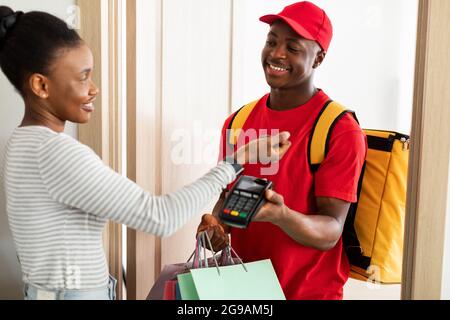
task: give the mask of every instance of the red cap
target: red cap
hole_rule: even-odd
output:
[[[313,4],[307,1],[295,3],[284,8],[283,11],[278,14],[266,15],[260,18],[260,21],[267,23],[271,25],[277,20],[282,20],[288,24],[293,30],[301,36],[307,39],[316,41],[326,53],[328,49],[333,35],[332,24],[325,12],[325,11]]]

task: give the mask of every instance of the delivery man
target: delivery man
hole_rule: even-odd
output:
[[[262,175],[261,164],[245,164],[245,174],[271,180],[275,191],[267,191],[266,197],[268,201],[261,209],[247,229],[227,228],[216,219],[225,197],[225,191],[213,211],[213,215],[204,215],[197,232],[208,230],[212,238],[213,249],[218,251],[228,243],[228,233],[231,232],[231,245],[245,262],[271,259],[287,299],[343,299],[343,287],[349,277],[349,263],[342,245],[342,232],[350,204],[357,201],[357,188],[367,149],[366,137],[352,115],[346,115],[338,121],[332,132],[327,155],[317,171],[312,173],[308,160],[308,145],[315,122],[324,106],[330,99],[325,92],[314,85],[314,73],[324,60],[332,38],[332,25],[325,11],[308,1],[288,5],[281,13],[262,16],[260,20],[271,26],[262,53],[262,64],[266,79],[271,91],[261,98],[244,124],[243,131],[251,129],[263,132],[274,129],[291,133],[291,148],[280,162],[278,170],[274,175]],[[231,115],[225,122],[222,134],[221,159],[231,152],[226,141],[226,130],[235,115]]]

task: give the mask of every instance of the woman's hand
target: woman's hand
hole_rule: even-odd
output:
[[[267,190],[265,195],[267,201],[261,208],[254,217],[252,221],[259,222],[270,222],[277,225],[279,221],[283,219],[288,214],[289,208],[284,204],[284,200],[283,196],[279,194],[272,190]]]
[[[285,154],[291,146],[291,142],[289,141],[290,133],[288,132],[282,132],[272,136],[264,136],[250,142],[244,146],[240,147],[234,155],[234,157],[239,164],[245,164],[247,163],[254,164],[259,162],[265,164],[279,161]]]
[[[215,253],[222,250],[229,245],[229,238],[228,233],[230,232],[230,228],[223,224],[221,224],[219,220],[214,216],[210,214],[205,214],[202,216],[202,220],[197,230],[197,238],[200,233],[207,231],[207,233],[211,241],[212,249]],[[206,246],[207,249],[211,250],[208,242],[207,241]]]

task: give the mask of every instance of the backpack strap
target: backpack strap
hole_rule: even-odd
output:
[[[227,134],[227,141],[232,150],[237,143],[239,136],[246,121],[260,100],[256,100],[244,106],[236,112],[230,123],[228,127]]]
[[[309,142],[308,155],[308,160],[311,170],[313,173],[317,171],[320,165],[326,157],[329,150],[329,143],[332,131],[339,120],[347,113],[351,113],[357,121],[358,121],[354,112],[347,109],[338,103],[331,100],[325,104],[316,120],[315,124],[313,128]]]
[[[328,153],[330,137],[334,127],[340,119],[348,113],[351,113],[357,122],[359,123],[354,112],[347,109],[335,101],[330,100],[326,102],[319,115],[317,118],[310,137],[308,151],[308,160],[312,173],[316,172]],[[260,100],[256,100],[244,106],[235,113],[228,127],[227,134],[227,142],[232,150],[237,143],[239,136],[246,121]]]

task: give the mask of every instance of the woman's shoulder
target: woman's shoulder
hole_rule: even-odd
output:
[[[24,165],[29,166],[37,163],[42,164],[43,162],[54,163],[57,161],[67,161],[75,156],[83,155],[83,158],[96,156],[94,152],[89,148],[70,136],[64,133],[58,133],[48,128],[40,126],[27,126],[15,128],[9,138],[5,149],[4,158],[6,167],[19,167]]]
[[[17,152],[22,154],[26,154],[30,156],[46,141],[54,137],[57,133],[52,131],[48,128],[39,126],[27,126],[23,127],[16,127],[9,137],[6,150],[8,154],[8,152]]]
[[[55,155],[60,154],[58,155],[64,154],[69,156],[72,154],[84,154],[87,156],[96,156],[95,152],[87,146],[81,143],[77,140],[69,135],[65,133],[53,133],[55,134],[50,134],[44,139],[42,141],[38,149],[42,155],[55,154]]]
[[[98,158],[94,151],[66,133],[58,133],[46,127],[40,126],[29,126],[25,127],[19,127],[14,130],[9,140],[7,149],[11,152],[17,151],[21,153],[27,152],[31,156],[36,157],[39,159],[50,159],[56,157],[60,159],[75,156],[94,157]]]

